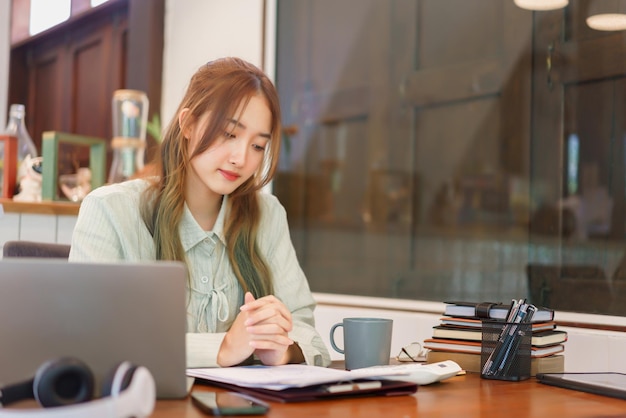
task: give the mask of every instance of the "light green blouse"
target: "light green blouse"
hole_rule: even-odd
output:
[[[243,300],[243,292],[233,272],[225,250],[224,223],[227,196],[225,197],[213,230],[208,232],[200,227],[186,206],[179,228],[181,240],[186,254],[190,280],[186,346],[188,367],[217,367],[217,354],[225,334],[235,319]],[[148,184],[140,179],[101,187],[93,191],[83,200],[73,234],[69,260],[77,262],[100,261],[143,261],[155,259],[153,240],[140,215],[139,208],[140,195]],[[259,247],[272,272],[275,296],[281,300],[292,313],[293,329],[289,335],[302,349],[307,364],[326,366],[330,364],[330,358],[326,347],[315,328],[313,313],[315,304],[305,276],[299,265],[289,234],[285,210],[275,196],[260,192],[261,221],[259,227]]]

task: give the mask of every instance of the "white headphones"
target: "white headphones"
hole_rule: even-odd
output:
[[[37,371],[33,379],[8,386],[0,389],[0,418],[23,418],[27,417],[38,418],[113,418],[146,417],[153,412],[156,399],[156,387],[153,377],[147,368],[140,366],[135,366],[128,362],[123,362],[111,371],[102,387],[103,398],[92,400],[94,384],[93,374],[85,364],[75,358],[64,358],[44,363]],[[35,398],[44,409],[5,409],[6,405],[29,398]]]

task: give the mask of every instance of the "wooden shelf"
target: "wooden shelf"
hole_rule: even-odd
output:
[[[59,202],[47,201],[39,203],[16,202],[10,199],[0,199],[0,204],[2,206],[5,213],[43,214],[58,215],[77,215],[80,207],[80,203],[64,202]]]

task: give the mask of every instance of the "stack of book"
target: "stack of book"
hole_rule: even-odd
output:
[[[427,363],[433,363],[446,360],[453,360],[468,372],[481,372],[481,354],[482,320],[495,320],[504,322],[509,311],[510,305],[485,303],[447,302],[445,310],[440,325],[433,327],[433,337],[424,341],[424,348],[428,349]],[[532,318],[531,376],[541,373],[564,372],[564,344],[567,340],[567,332],[558,329],[554,319],[554,311],[546,308],[539,308]]]

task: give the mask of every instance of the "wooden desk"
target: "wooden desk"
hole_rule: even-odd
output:
[[[4,212],[11,213],[39,214],[54,215],[77,215],[81,204],[72,202],[54,202],[50,201],[38,202],[18,202],[8,199],[0,198],[0,205],[2,205]]]
[[[553,387],[539,383],[533,378],[520,382],[509,382],[481,379],[479,375],[471,373],[464,376],[458,376],[439,383],[419,387],[417,393],[411,396],[386,397],[371,397],[286,404],[272,403],[267,418],[288,417],[308,418],[329,417],[343,418],[348,417],[407,417],[493,417],[504,418],[533,417],[579,418],[586,417],[626,417],[626,400],[623,400]],[[189,399],[172,401],[158,401],[153,417],[205,417]],[[223,390],[208,386],[195,384],[194,390]]]

